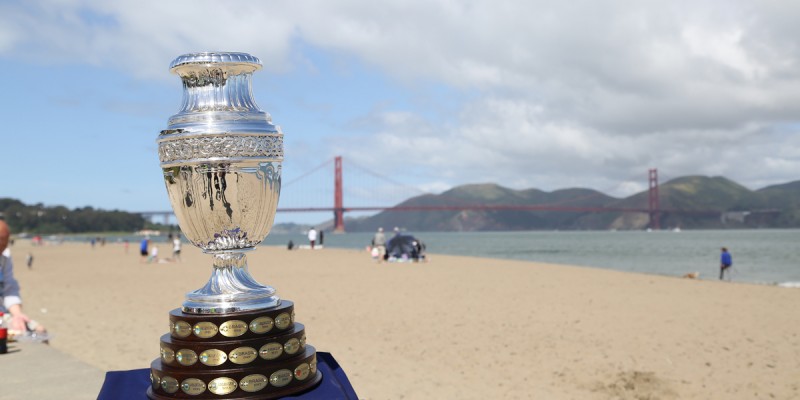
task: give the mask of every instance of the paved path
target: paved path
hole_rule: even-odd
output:
[[[8,354],[0,354],[0,399],[7,400],[19,400],[42,399],[77,400],[96,399],[104,380],[105,372],[76,359],[45,344],[25,342],[8,343],[9,350]]]

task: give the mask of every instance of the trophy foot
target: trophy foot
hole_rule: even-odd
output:
[[[214,254],[214,266],[212,275],[204,287],[186,294],[186,300],[182,305],[182,310],[187,313],[194,314],[211,314],[234,313],[273,308],[281,304],[274,288],[257,283],[247,269],[246,255],[242,252],[224,252]]]
[[[209,301],[188,299],[184,301],[181,308],[183,312],[191,314],[217,314],[236,313],[273,308],[280,305],[282,300],[277,296],[268,296],[268,297],[246,300],[242,300],[230,302],[222,301]]]

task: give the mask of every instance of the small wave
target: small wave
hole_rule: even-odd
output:
[[[790,282],[784,282],[778,283],[777,287],[778,286],[780,287],[793,288],[800,288],[800,282],[792,281],[788,281]]]

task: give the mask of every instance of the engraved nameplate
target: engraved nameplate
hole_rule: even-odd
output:
[[[220,350],[216,349],[209,349],[202,352],[199,357],[200,362],[205,365],[210,366],[218,366],[224,363],[228,358],[226,353]]]
[[[269,332],[273,328],[274,322],[271,317],[265,316],[254,319],[250,324],[249,327],[252,332],[257,334],[261,334]]]
[[[287,313],[282,313],[275,317],[275,326],[279,329],[285,329],[289,327],[291,323],[291,318],[289,314]]]
[[[270,382],[273,386],[278,387],[282,387],[287,385],[291,382],[293,374],[290,370],[286,369],[282,369],[277,371],[270,376]]]
[[[238,386],[237,382],[233,379],[226,377],[222,377],[212,380],[208,385],[208,390],[214,394],[219,395],[223,395],[228,394],[234,391]]]
[[[189,336],[192,332],[191,325],[184,321],[179,321],[174,324],[173,335],[180,338],[185,338]]]
[[[260,357],[267,360],[273,360],[277,358],[282,354],[283,350],[283,346],[276,342],[272,342],[262,346],[259,352]]]
[[[214,324],[210,322],[200,322],[196,324],[195,323],[193,331],[196,336],[202,338],[210,338],[216,335],[218,331],[218,327]]]
[[[229,357],[230,361],[236,364],[240,365],[249,363],[253,361],[257,357],[258,353],[255,348],[249,347],[240,347],[233,350],[229,353]]]
[[[185,393],[191,395],[198,395],[202,393],[206,390],[206,385],[202,380],[195,378],[189,378],[184,380],[181,384],[181,390]]]
[[[242,390],[248,392],[256,392],[266,387],[268,383],[268,380],[266,376],[258,374],[253,374],[245,377],[240,381],[239,385]]]
[[[219,332],[224,336],[231,338],[240,336],[245,333],[248,329],[248,325],[246,322],[238,320],[231,320],[225,322],[221,324],[219,328]]]

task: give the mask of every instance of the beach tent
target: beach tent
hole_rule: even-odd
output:
[[[418,260],[420,255],[418,249],[419,240],[414,237],[414,236],[406,234],[400,234],[391,238],[386,245],[386,258],[389,260],[399,261],[397,260]]]

